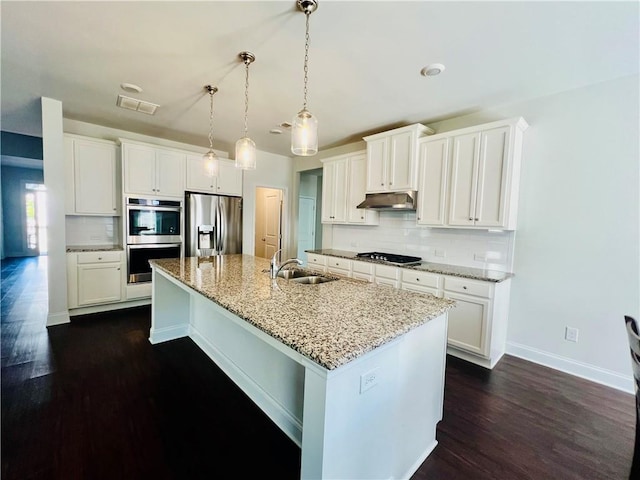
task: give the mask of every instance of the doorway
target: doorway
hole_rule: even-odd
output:
[[[265,258],[271,258],[276,252],[282,248],[282,221],[283,191],[279,189],[260,187],[256,187],[256,196],[254,254],[255,256]]]
[[[47,237],[46,192],[45,185],[40,183],[24,183],[24,198],[25,216],[24,220],[27,257],[28,256],[46,255],[48,250]]]
[[[306,250],[316,250],[322,248],[322,236],[323,234],[320,211],[320,205],[322,205],[322,176],[323,170],[320,168],[301,172],[300,177],[298,203],[298,228],[297,255],[306,265],[307,255]]]

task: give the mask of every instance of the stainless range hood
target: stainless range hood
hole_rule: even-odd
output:
[[[368,209],[398,211],[415,211],[417,204],[417,191],[402,191],[400,192],[374,193],[365,195],[365,200],[358,205],[357,208]]]

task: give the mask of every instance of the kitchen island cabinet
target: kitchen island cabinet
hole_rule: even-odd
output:
[[[273,281],[267,272],[269,260],[245,255],[227,255],[211,257],[152,261],[153,279],[151,344],[188,336],[301,448],[301,479],[339,478],[344,479],[409,478],[438,443],[435,438],[436,426],[442,417],[447,319],[447,312],[455,302],[343,278],[318,285],[305,285],[279,278]]]

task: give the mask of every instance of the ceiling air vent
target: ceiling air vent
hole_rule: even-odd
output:
[[[129,97],[122,95],[118,95],[117,101],[116,103],[119,107],[151,115],[154,115],[159,105],[144,101],[139,100]]]

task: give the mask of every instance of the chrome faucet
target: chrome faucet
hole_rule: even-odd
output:
[[[303,263],[302,261],[296,258],[292,258],[287,260],[279,266],[277,260],[278,253],[283,249],[278,249],[274,254],[271,259],[270,266],[270,276],[272,279],[276,279],[279,272],[282,269],[287,265],[294,263],[299,264],[297,265],[302,265]]]

